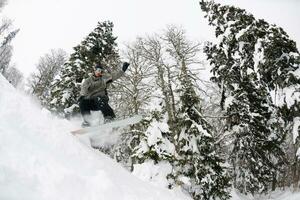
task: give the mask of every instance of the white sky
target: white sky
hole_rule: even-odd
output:
[[[39,58],[52,49],[61,48],[72,54],[73,47],[79,44],[82,39],[96,27],[98,21],[110,20],[115,24],[114,35],[119,37],[117,41],[121,49],[124,43],[132,41],[138,36],[142,36],[160,31],[170,24],[180,25],[185,28],[190,39],[200,40],[207,39],[211,40],[214,36],[213,29],[208,26],[199,5],[198,0],[93,0],[8,0],[8,4],[4,9],[2,13],[7,17],[13,20],[14,27],[21,29],[13,42],[14,47],[13,62],[27,77],[34,70]],[[235,5],[245,9],[259,18],[263,18],[269,22],[274,23],[284,28],[293,40],[297,42],[298,49],[300,46],[300,0],[214,0],[221,3]]]

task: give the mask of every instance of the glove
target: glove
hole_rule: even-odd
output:
[[[130,64],[128,62],[124,62],[122,68],[123,71],[125,72]]]
[[[106,95],[101,96],[92,98],[98,103],[102,104],[104,101],[104,103],[108,103],[109,99],[110,98]]]
[[[104,95],[105,96],[99,96],[93,97],[89,100],[91,100],[93,105],[96,105],[102,107],[106,104],[107,104],[109,100],[108,96]]]

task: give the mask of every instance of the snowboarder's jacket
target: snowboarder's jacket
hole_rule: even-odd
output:
[[[124,74],[124,71],[120,70],[110,73],[106,73],[99,77],[96,77],[94,74],[89,77],[83,81],[80,93],[80,96],[82,96],[86,99],[89,99],[97,97],[102,97],[107,98],[106,93],[107,84],[112,83],[110,82],[114,81],[119,78]]]

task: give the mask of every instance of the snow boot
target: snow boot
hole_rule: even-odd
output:
[[[110,116],[108,116],[104,118],[104,124],[106,124],[114,121],[114,118]]]
[[[81,125],[82,128],[89,127],[91,126],[89,122],[85,121],[83,121]]]

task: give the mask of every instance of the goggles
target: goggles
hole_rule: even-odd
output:
[[[96,72],[102,73],[103,71],[104,70],[100,68],[96,68],[95,71]]]

